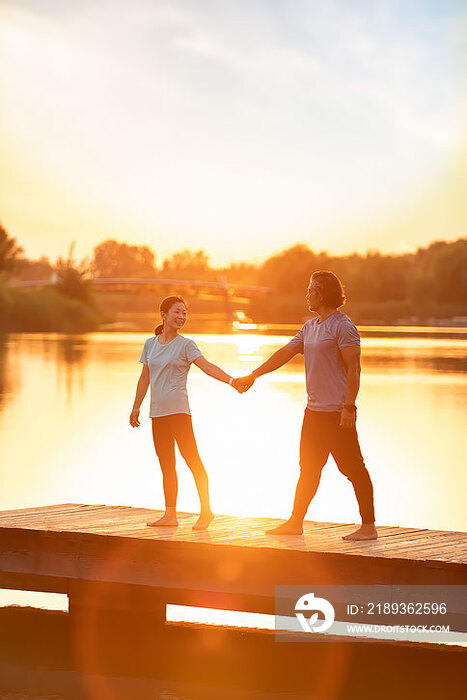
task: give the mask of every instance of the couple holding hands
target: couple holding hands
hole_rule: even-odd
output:
[[[304,354],[307,395],[307,401],[300,439],[300,472],[291,516],[287,521],[265,533],[272,535],[297,535],[303,533],[303,523],[308,507],[318,488],[322,470],[331,452],[339,470],[352,482],[363,523],[357,530],[345,536],[345,540],[371,540],[376,538],[372,483],[361,454],[356,428],[356,399],[360,384],[360,339],[357,329],[348,316],[337,309],[345,303],[343,287],[339,279],[330,271],[317,271],[312,274],[306,296],[309,309],[318,315],[305,323],[293,339],[277,351],[247,377],[234,378],[206,359],[194,341],[179,334],[187,318],[187,305],[181,296],[168,296],[160,305],[162,324],[155,329],[155,335],[145,341],[140,360],[143,365],[130,418],[131,427],[138,427],[140,407],[150,385],[150,413],[155,450],[162,470],[166,513],[158,520],[146,524],[152,527],[173,527],[178,525],[176,509],[178,487],[175,452],[175,441],[194,478],[201,504],[199,519],[193,526],[194,531],[206,529],[214,518],[210,505],[207,473],[199,455],[193,430],[186,386],[189,367],[193,363],[209,376],[231,385],[240,393],[247,391],[260,376],[280,368],[298,353]]]

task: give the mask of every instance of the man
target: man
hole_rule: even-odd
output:
[[[310,311],[316,312],[317,316],[306,323],[291,341],[276,352],[250,375],[234,380],[234,387],[246,392],[258,377],[275,370],[287,363],[297,353],[304,353],[307,394],[308,398],[302,428],[300,446],[300,476],[297,484],[292,514],[288,521],[266,532],[272,535],[302,534],[304,520],[308,507],[318,488],[322,469],[331,453],[340,471],[351,481],[358,501],[362,524],[357,530],[343,537],[344,541],[371,540],[378,538],[375,524],[372,483],[361,454],[356,428],[356,408],[355,403],[360,384],[360,338],[356,328],[348,316],[337,309],[345,303],[344,290],[339,279],[331,271],[317,271],[312,274],[306,297]]]

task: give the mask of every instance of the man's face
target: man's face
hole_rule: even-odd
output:
[[[317,311],[322,304],[322,300],[318,285],[317,286],[316,282],[311,281],[308,287],[306,297],[307,303],[310,311]]]

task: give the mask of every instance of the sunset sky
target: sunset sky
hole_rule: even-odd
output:
[[[0,221],[30,257],[62,255],[76,239],[78,258],[90,254],[96,244],[109,237],[152,246],[158,263],[171,252],[187,247],[207,250],[214,264],[241,259],[259,260],[298,241],[337,254],[380,248],[384,253],[411,250],[439,238],[450,240],[466,235],[467,205],[464,186],[467,179],[465,86],[466,82],[466,4],[458,0],[102,0],[0,0]]]

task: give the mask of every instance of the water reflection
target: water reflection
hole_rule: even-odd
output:
[[[21,391],[21,374],[19,370],[19,364],[14,340],[7,334],[4,335],[0,334],[0,412],[2,412],[14,399]]]
[[[89,344],[89,339],[85,336],[65,336],[57,340],[57,360],[68,367],[81,366],[86,358]]]
[[[8,392],[7,375],[7,366],[6,368],[8,349],[7,336],[0,335],[0,409],[4,402],[4,395]]]
[[[363,338],[362,343],[362,366],[370,371],[374,368],[384,368],[389,371],[397,370],[402,373],[411,372],[426,372],[463,373],[467,372],[467,357],[466,352],[467,340],[458,338],[449,340],[444,338],[435,339],[415,338]]]
[[[57,338],[56,349],[57,375],[57,392],[60,392],[62,384],[64,383],[68,405],[71,405],[75,388],[81,391],[84,389],[84,365],[88,358],[88,351],[89,341],[86,336],[64,336]]]

